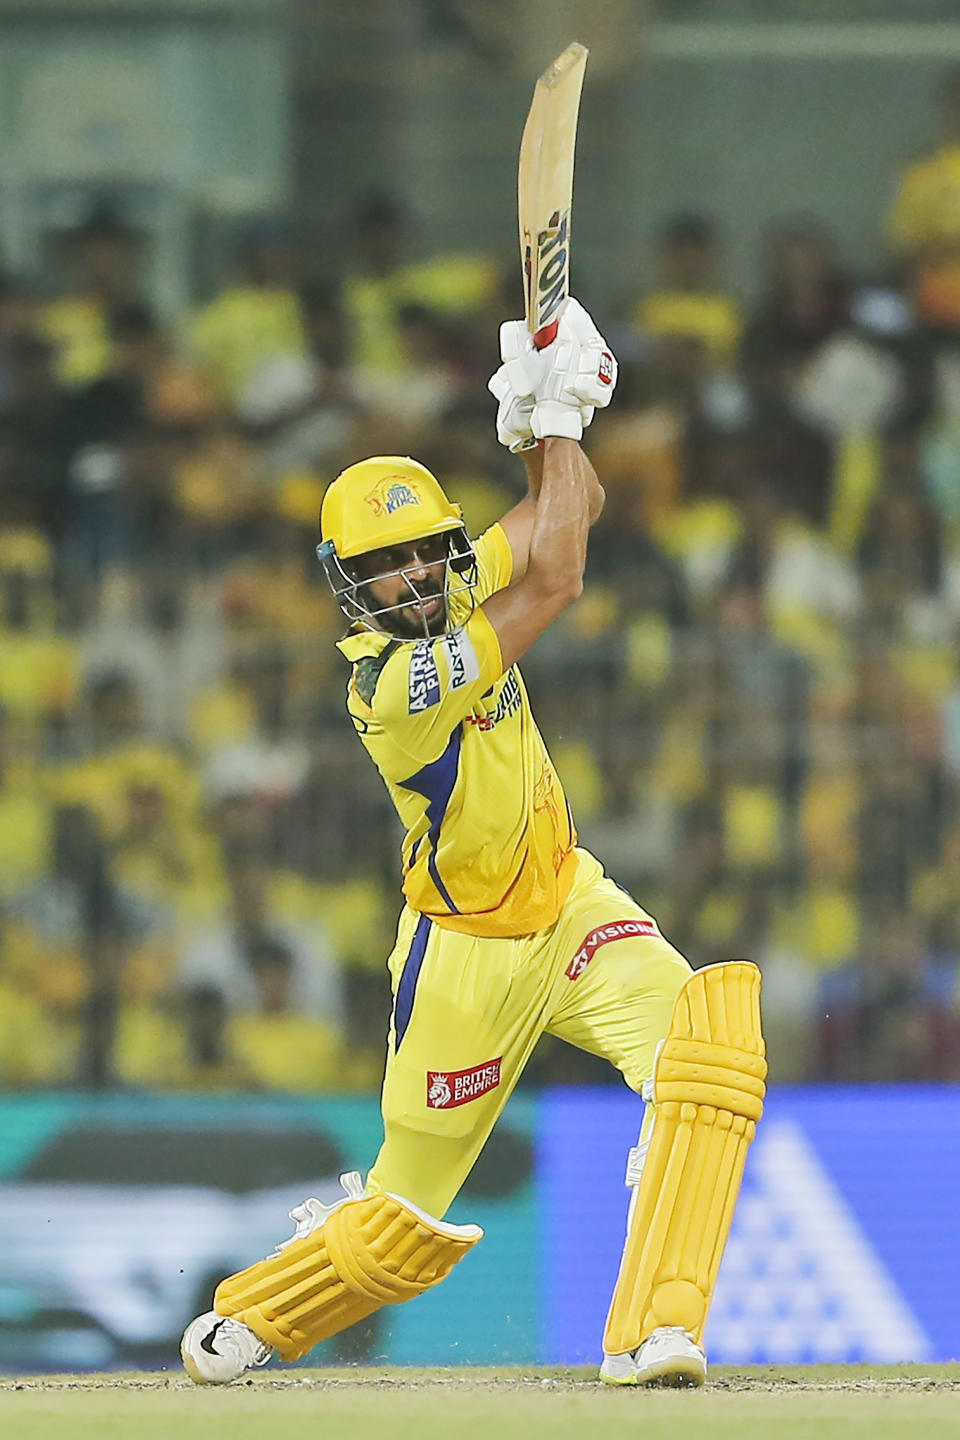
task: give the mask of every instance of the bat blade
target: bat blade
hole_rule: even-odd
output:
[[[521,140],[518,171],[518,214],[527,324],[539,349],[550,343],[555,336],[560,313],[569,291],[570,235],[574,161],[579,103],[588,51],[582,44],[573,43],[544,71],[537,82]]]

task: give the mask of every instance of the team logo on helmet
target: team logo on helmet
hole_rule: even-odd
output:
[[[420,493],[416,486],[408,480],[388,476],[379,482],[365,498],[366,502],[378,518],[390,514],[407,505],[419,505],[421,501]]]

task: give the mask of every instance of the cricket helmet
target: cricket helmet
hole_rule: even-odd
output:
[[[370,551],[460,528],[463,524],[460,507],[450,502],[436,479],[426,467],[407,457],[375,456],[349,466],[327,488],[322,501],[320,524],[322,541],[332,541],[340,558],[348,559]]]
[[[316,551],[339,604],[347,618],[390,630],[390,613],[404,610],[420,596],[409,580],[410,594],[401,604],[379,608],[369,594],[370,581],[404,572],[386,569],[382,575],[360,577],[352,561],[365,554],[443,534],[449,534],[445,564],[445,596],[472,590],[476,582],[476,557],[462,520],[461,508],[449,500],[432,472],[409,457],[375,456],[348,466],[328,487],[322,499],[320,518],[321,543]],[[451,571],[459,583],[451,584]]]

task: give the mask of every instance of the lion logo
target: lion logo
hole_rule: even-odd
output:
[[[548,815],[552,829],[555,842],[552,859],[555,873],[559,873],[570,847],[570,842],[563,844],[560,838],[562,831],[560,807],[555,788],[555,776],[546,761],[534,788],[534,813]]]
[[[410,505],[419,505],[421,498],[419,492],[413,483],[404,479],[386,477],[364,498],[378,518],[395,513],[400,508]]]
[[[428,1093],[428,1104],[434,1108],[444,1108],[449,1105],[452,1099],[452,1093],[446,1074],[434,1074]]]

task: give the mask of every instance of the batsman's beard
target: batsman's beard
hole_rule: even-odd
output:
[[[424,592],[419,592],[420,599],[412,601],[394,614],[393,621],[393,630],[407,633],[410,638],[432,637],[444,633],[447,621],[447,604],[444,592],[441,587]]]

